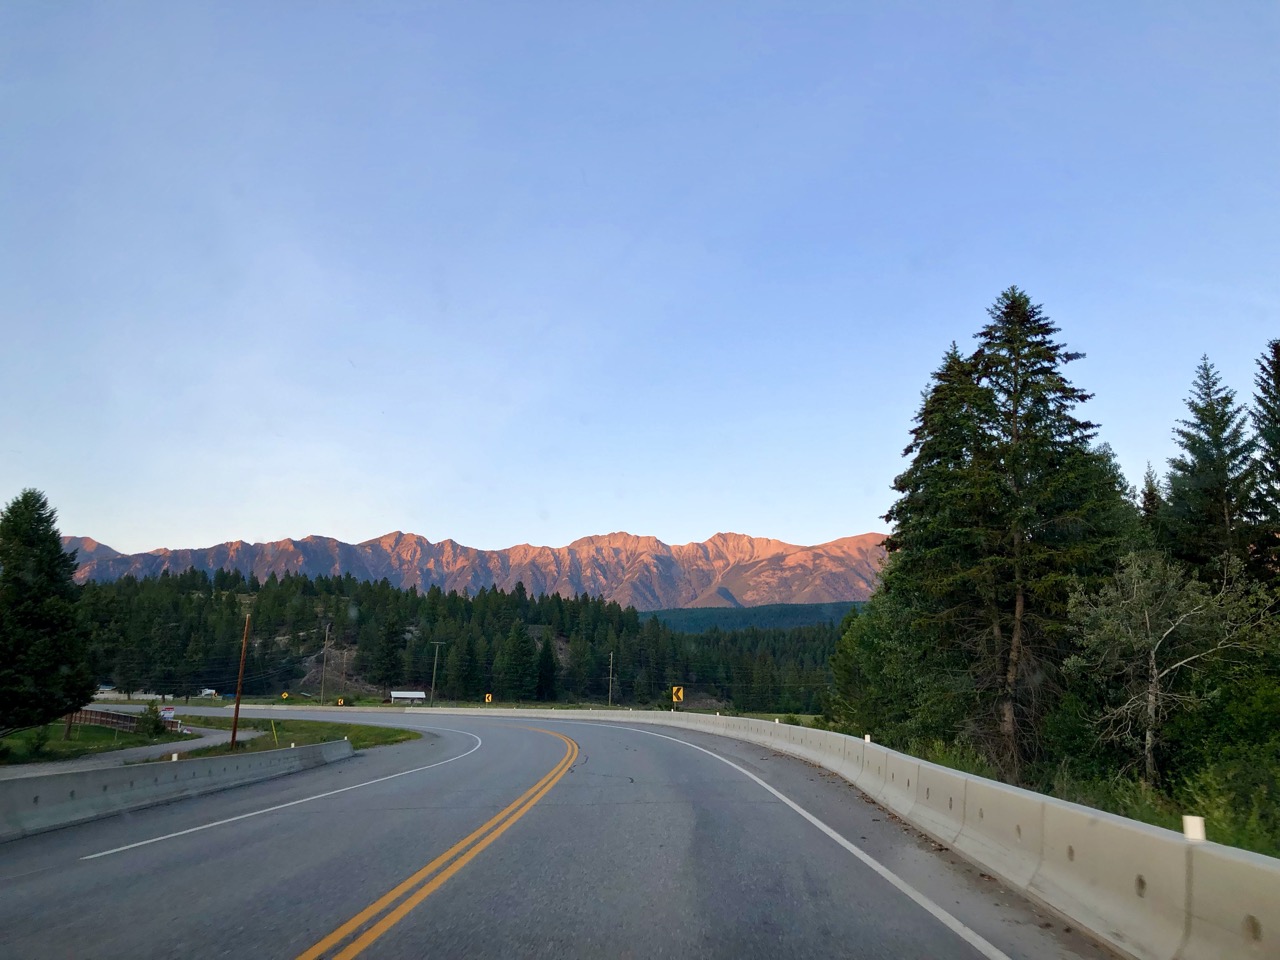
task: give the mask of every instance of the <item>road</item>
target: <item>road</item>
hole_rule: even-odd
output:
[[[364,752],[334,766],[14,841],[0,846],[0,955],[9,958],[233,958],[608,957],[1102,958],[1111,956],[911,830],[836,776],[761,747],[699,733],[647,726],[455,716],[351,716],[351,720],[423,729],[423,740]]]

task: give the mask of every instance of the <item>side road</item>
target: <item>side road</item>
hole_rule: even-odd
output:
[[[175,752],[185,753],[192,750],[229,743],[230,731],[191,726],[190,730],[203,734],[199,739],[160,743],[91,755],[67,760],[0,766],[0,781],[65,773],[104,769],[120,766],[136,761],[168,756]],[[238,733],[238,739],[245,740],[261,735],[262,731],[243,729]]]

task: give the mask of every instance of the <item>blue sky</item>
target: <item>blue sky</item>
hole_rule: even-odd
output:
[[[0,500],[35,485],[59,508],[62,528],[128,551],[321,534],[357,541],[398,529],[490,548],[624,530],[684,543],[725,529],[807,544],[880,529],[920,391],[951,340],[967,346],[999,291],[1016,283],[1044,305],[1069,345],[1089,355],[1070,369],[1131,481],[1172,455],[1171,431],[1202,353],[1247,397],[1255,358],[1280,330],[1280,5],[1242,0],[1230,3],[267,3],[7,3],[0,12]]]

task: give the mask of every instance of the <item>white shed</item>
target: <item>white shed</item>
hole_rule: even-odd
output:
[[[392,690],[390,694],[390,698],[393,703],[398,702],[409,702],[411,703],[422,702],[427,699],[427,695],[425,691],[396,691]]]

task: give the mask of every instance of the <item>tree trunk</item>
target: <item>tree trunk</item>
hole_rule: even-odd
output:
[[[1013,541],[1014,580],[1015,592],[1013,618],[1002,686],[1001,719],[1001,733],[1008,774],[1012,782],[1018,782],[1020,771],[1020,746],[1017,721],[1017,689],[1024,653],[1025,617],[1025,591],[1022,579],[1021,554],[1022,534],[1015,526]]]
[[[1159,687],[1159,676],[1156,659],[1156,652],[1153,647],[1149,653],[1149,679],[1147,695],[1147,712],[1144,745],[1145,779],[1149,786],[1154,786],[1157,774],[1154,753]]]
[[[1023,657],[1023,643],[1025,603],[1024,587],[1019,583],[1016,589],[1014,615],[1003,683],[1001,710],[1001,732],[1010,778],[1017,783],[1020,767],[1020,747],[1018,735],[1016,709],[1017,685]]]

